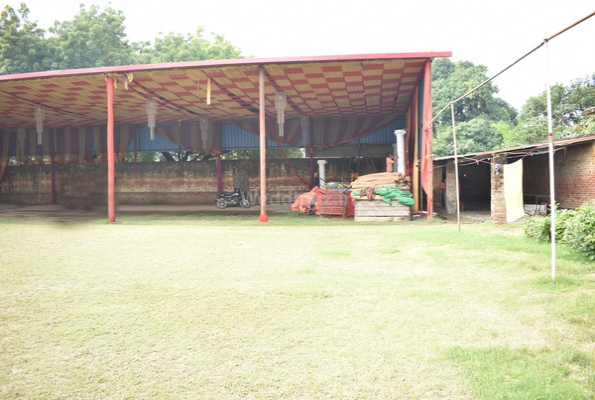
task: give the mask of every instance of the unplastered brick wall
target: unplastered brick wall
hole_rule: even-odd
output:
[[[555,168],[554,172],[556,192],[556,200],[563,208],[576,208],[587,202],[591,202],[595,200],[595,144],[583,145],[570,146],[555,153]]]
[[[554,170],[556,202],[563,208],[576,208],[587,202],[595,202],[595,145],[590,143],[572,146],[556,150],[554,157]],[[541,154],[537,156],[529,156],[524,159],[524,170],[523,189],[525,194],[545,196],[550,194],[549,171],[549,154]]]
[[[507,162],[507,156],[506,152],[501,154],[495,154],[492,159],[490,174],[491,184],[491,218],[493,223],[506,223],[506,205],[504,193],[504,171],[503,167]]]
[[[116,204],[214,204],[217,191],[217,167],[214,159],[204,162],[127,163],[116,164]],[[105,207],[107,203],[107,166],[103,164],[78,164],[74,165],[55,166],[55,185],[57,203],[76,208],[86,208]],[[0,185],[0,202],[16,204],[51,204],[51,170],[49,165],[39,166],[8,166],[6,178]],[[284,159],[271,159],[267,161],[267,202],[293,202],[298,195],[310,189],[310,159],[290,159],[291,167]],[[245,174],[248,179],[251,200],[257,204],[260,200],[260,173],[258,160],[222,160],[223,191],[232,192],[234,185],[234,178],[239,174]],[[348,181],[350,176],[349,159],[341,158],[328,158],[325,166],[327,182],[337,182]],[[373,158],[360,163],[360,174],[379,172],[378,165],[383,166],[383,158]],[[318,171],[318,165],[314,162],[314,171]]]

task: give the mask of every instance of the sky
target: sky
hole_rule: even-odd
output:
[[[128,41],[152,41],[162,33],[194,34],[200,26],[208,34],[221,34],[230,42],[241,49],[243,55],[261,58],[331,55],[367,54],[450,51],[454,62],[464,60],[488,67],[488,76],[494,76],[550,37],[595,11],[595,0],[330,0],[84,0],[9,0],[6,4],[16,8],[24,1],[30,9],[29,20],[38,22],[38,27],[47,29],[56,21],[71,20],[79,11],[79,4],[96,5],[103,9],[109,6],[124,13]],[[592,40],[595,36],[595,16],[555,38],[535,52],[495,79],[501,97],[519,110],[529,97],[538,95],[546,89],[548,81],[565,85],[595,73],[595,53]]]

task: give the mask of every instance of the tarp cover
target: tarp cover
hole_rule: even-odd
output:
[[[316,186],[308,192],[300,194],[296,199],[292,205],[291,208],[292,211],[300,211],[302,207],[307,208],[311,211],[315,211],[316,205],[316,197],[320,188]]]

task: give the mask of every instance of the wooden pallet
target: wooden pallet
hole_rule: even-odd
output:
[[[402,204],[395,200],[392,201],[392,205],[380,200],[355,200],[355,211],[354,222],[381,222],[404,221],[411,221],[411,207]]]

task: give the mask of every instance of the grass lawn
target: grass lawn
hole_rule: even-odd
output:
[[[595,265],[559,246],[556,281],[551,281],[549,244],[536,243],[522,236],[522,226],[464,225],[459,233],[456,224],[418,222],[408,223],[356,224],[351,220],[280,215],[261,225],[255,217],[121,217],[115,225],[98,219],[72,224],[26,219],[0,220],[0,399],[502,399],[594,399],[595,390]]]

